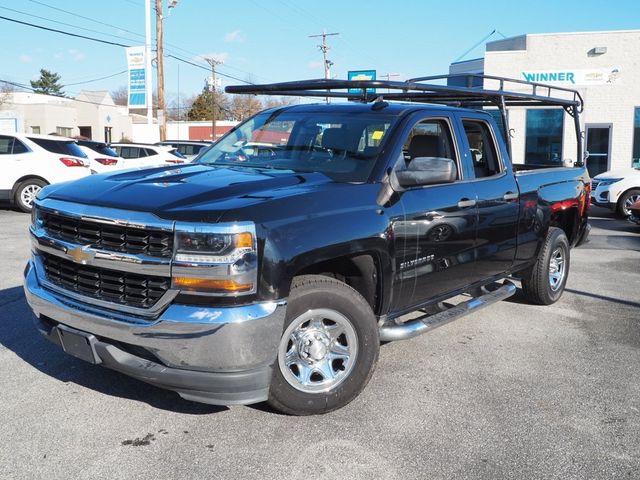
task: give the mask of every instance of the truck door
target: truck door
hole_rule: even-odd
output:
[[[442,157],[454,160],[458,167],[457,181],[451,183],[410,188],[399,195],[404,214],[403,219],[393,224],[397,260],[396,273],[402,283],[401,293],[394,303],[398,310],[420,304],[474,281],[474,248],[477,219],[477,213],[475,192],[464,181],[452,118],[448,113],[438,113],[434,116],[422,117],[415,122],[406,135],[396,168],[404,168],[416,157]]]
[[[519,210],[519,192],[517,183],[506,159],[507,155],[503,148],[499,148],[495,131],[484,115],[467,112],[458,114],[465,133],[466,148],[462,155],[466,155],[465,163],[471,167],[468,175],[474,179],[470,182],[477,194],[478,224],[476,243],[476,272],[484,279],[504,272],[510,269],[515,257],[517,244],[517,233]]]

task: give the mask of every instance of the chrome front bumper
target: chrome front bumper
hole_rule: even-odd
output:
[[[52,341],[59,344],[57,324],[90,334],[99,363],[149,383],[176,391],[185,398],[212,404],[254,403],[267,399],[272,367],[276,358],[279,340],[282,332],[286,308],[285,302],[270,302],[228,307],[210,307],[170,304],[156,320],[146,320],[100,309],[46,288],[41,284],[33,260],[26,267],[24,287],[26,299],[36,315],[39,331]],[[137,355],[141,348],[150,355]]]

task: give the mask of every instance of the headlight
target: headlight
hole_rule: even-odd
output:
[[[43,220],[42,215],[40,210],[36,205],[35,203],[34,203],[31,210],[31,219],[32,229],[36,229],[41,228],[43,224]]]
[[[172,270],[173,286],[185,292],[212,295],[241,295],[255,293],[257,286],[257,252],[255,228],[254,223],[246,223],[208,225],[196,224],[177,224],[174,245],[174,258]]]
[[[607,186],[623,180],[622,178],[615,178],[613,179],[607,179],[599,180],[598,186]]]

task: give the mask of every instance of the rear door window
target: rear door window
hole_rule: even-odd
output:
[[[4,136],[0,136],[0,155],[5,155],[12,154],[13,144],[13,137]]]
[[[33,142],[49,152],[56,154],[76,156],[82,158],[86,158],[86,155],[81,150],[75,142],[69,141],[63,141],[39,138],[31,137],[27,137]]]
[[[120,151],[120,156],[126,159],[140,158],[139,157],[139,150],[141,150],[137,147],[127,147],[121,146],[123,147],[119,147]]]
[[[486,122],[477,120],[463,119],[463,125],[469,147],[474,169],[475,178],[484,178],[500,174],[502,170],[493,137],[489,126]]]

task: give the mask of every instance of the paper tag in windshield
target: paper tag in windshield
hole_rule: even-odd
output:
[[[374,131],[372,134],[372,139],[375,140],[381,140],[385,132],[377,130],[379,131]]]

